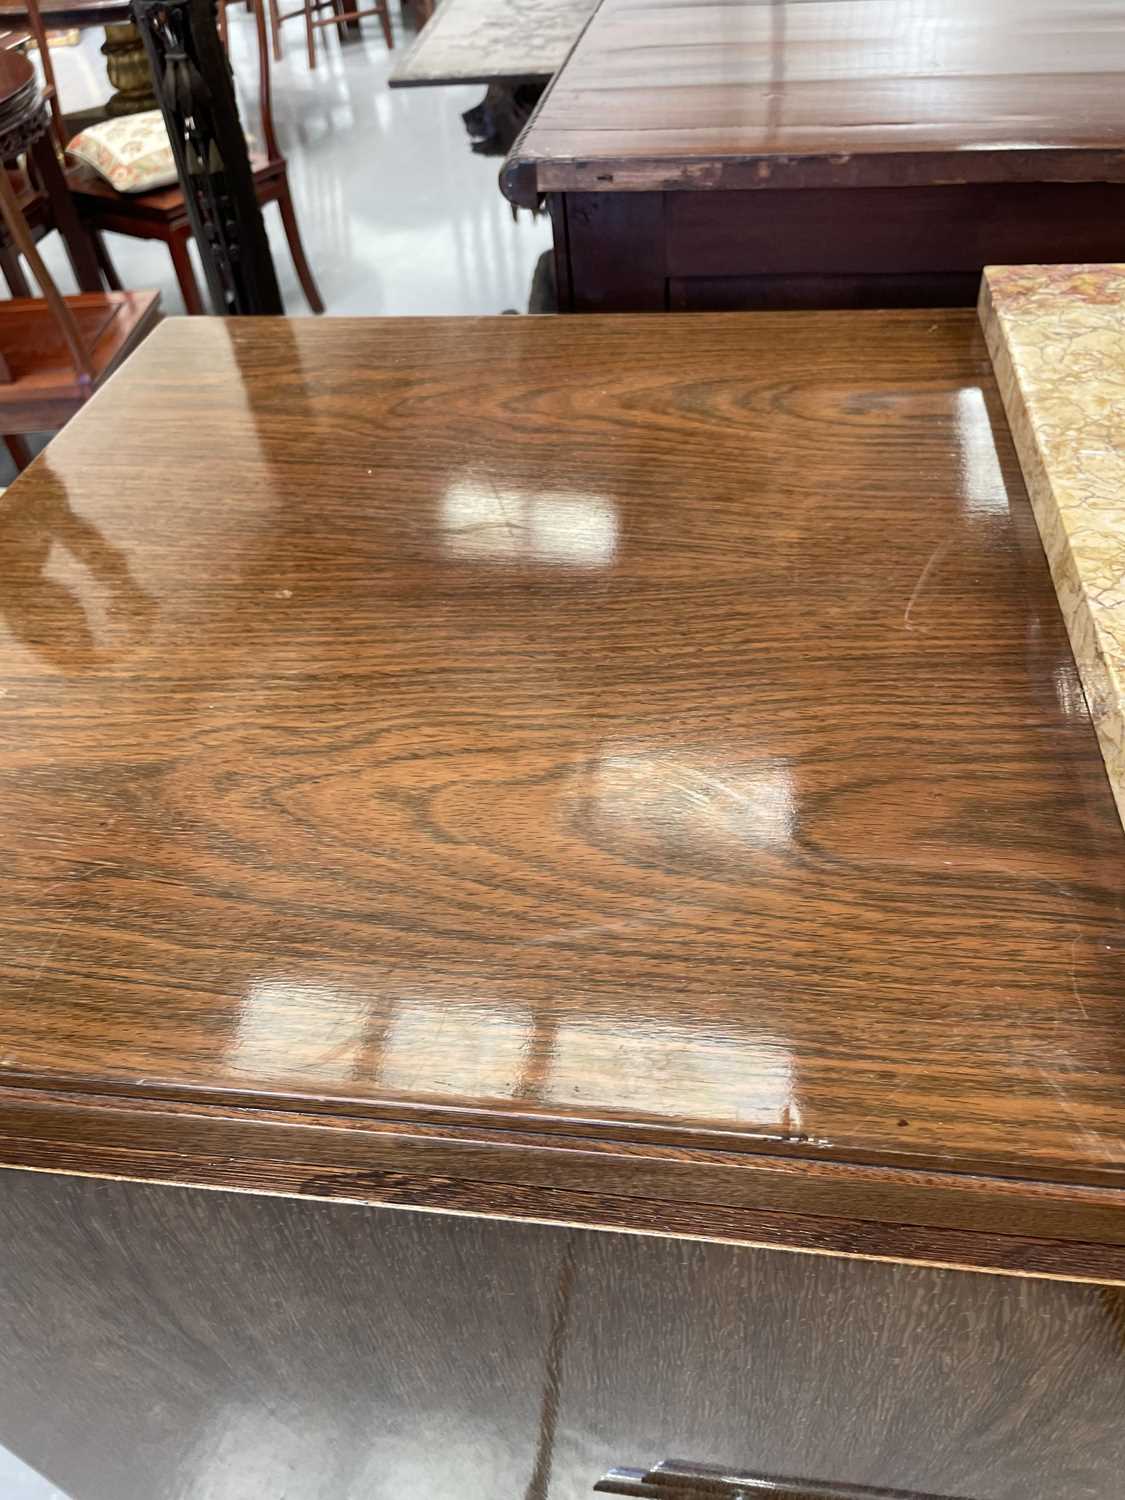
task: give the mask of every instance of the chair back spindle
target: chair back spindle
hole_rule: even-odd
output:
[[[64,151],[67,143],[65,126],[49,49],[48,37],[39,6],[38,0],[24,0],[30,28],[39,53],[45,86],[45,94],[50,106],[53,132],[59,151]]]

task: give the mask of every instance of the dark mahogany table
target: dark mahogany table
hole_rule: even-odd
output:
[[[553,214],[560,306],[577,311],[971,304],[984,264],[1120,260],[1125,181],[1120,99],[1125,60],[1125,9],[1115,0],[675,0],[603,0],[508,159],[502,186],[512,202],[528,207],[546,200]]]
[[[1125,1258],[1125,860],[1117,816],[982,342],[969,312],[678,318],[167,321],[0,502],[0,1439],[77,1500],[208,1494],[569,1500],[590,1493],[740,1496],[749,1476],[783,1475],[792,1500],[894,1493],[994,1500],[1120,1496]]]

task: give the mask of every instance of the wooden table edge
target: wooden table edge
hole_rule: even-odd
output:
[[[597,0],[590,14],[579,30],[559,68],[550,79],[544,91],[513,145],[508,157],[501,167],[499,181],[502,194],[516,206],[534,208],[538,207],[539,191],[532,182],[526,181],[521,158],[524,142],[535,127],[538,118],[552,96],[555,89],[602,7],[603,0]],[[524,196],[515,196],[509,189],[507,182],[510,163],[519,169],[519,186]]]
[[[921,150],[864,154],[815,152],[808,155],[711,152],[700,156],[633,156],[622,154],[543,155],[528,147],[549,90],[517,139],[501,170],[501,191],[516,206],[531,207],[546,193],[822,189],[994,186],[1024,184],[1125,183],[1125,151],[1109,145],[1090,148],[1045,146],[1018,153],[1001,146],[985,147],[971,153]],[[565,64],[552,85],[565,76]]]
[[[807,1168],[832,1167],[885,1169],[1001,1183],[1033,1180],[1061,1189],[1125,1191],[1125,1166],[1114,1161],[1098,1168],[1035,1155],[991,1156],[904,1142],[901,1147],[888,1147],[884,1138],[830,1140],[659,1117],[565,1113],[527,1106],[512,1110],[475,1102],[304,1093],[288,1088],[270,1090],[144,1078],[135,1082],[113,1076],[8,1068],[0,1077],[0,1100],[39,1097],[110,1101],[124,1109],[223,1109],[254,1119],[277,1115],[314,1125],[447,1131],[455,1136],[485,1132],[501,1140],[580,1140],[603,1152],[655,1149],[704,1153],[705,1158],[736,1162],[759,1158]]]
[[[213,1106],[3,1088],[0,1092],[0,1166],[300,1197],[340,1198],[358,1202],[615,1229],[1076,1280],[1125,1283],[1125,1189],[887,1167],[542,1134]]]

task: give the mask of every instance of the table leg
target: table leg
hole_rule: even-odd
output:
[[[545,90],[543,85],[536,83],[508,83],[498,82],[489,84],[484,99],[461,116],[471,140],[473,152],[483,155],[507,156]]]
[[[112,117],[133,114],[156,108],[157,104],[150,67],[140,33],[131,21],[105,25],[106,39],[100,50],[106,58],[106,71],[115,92],[108,102],[107,113]]]

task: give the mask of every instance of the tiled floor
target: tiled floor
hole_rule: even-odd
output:
[[[0,1495],[5,1500],[77,1500],[77,1497],[69,1497],[52,1485],[5,1448],[0,1447]]]
[[[525,309],[535,262],[550,242],[549,224],[522,213],[517,223],[497,187],[498,160],[473,156],[459,114],[482,97],[482,88],[389,91],[390,58],[374,20],[365,22],[363,39],[340,46],[333,32],[323,39],[317,70],[309,71],[300,26],[286,28],[286,59],[274,70],[275,122],[286,155],[305,246],[330,315],[496,314],[508,309]],[[63,107],[77,111],[105,97],[109,90],[99,49],[101,32],[83,32],[79,46],[52,52]],[[184,310],[166,250],[158,244],[110,236],[110,250],[126,286],[160,288],[168,315]],[[68,1500],[62,1493],[0,1447],[1,1500]],[[256,79],[256,51],[253,21],[241,6],[231,6],[232,54],[239,81]],[[282,292],[291,314],[307,314],[273,207],[266,211]],[[44,245],[45,257],[62,290],[75,290],[65,259],[53,235]],[[243,104],[244,120],[254,130],[254,97],[250,91]],[[396,21],[397,46],[409,42]],[[0,485],[10,478],[1,456]]]

